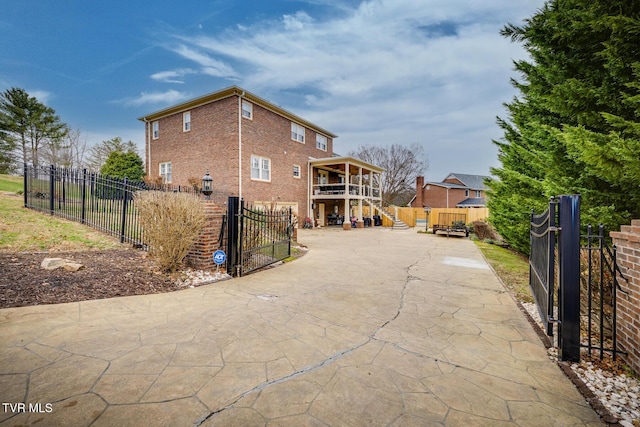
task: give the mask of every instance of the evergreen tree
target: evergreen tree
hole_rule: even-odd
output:
[[[503,35],[523,44],[532,59],[515,62],[515,67],[522,77],[521,81],[511,80],[520,93],[511,103],[506,104],[509,116],[508,120],[497,119],[505,133],[502,141],[496,141],[502,166],[491,171],[499,179],[491,181],[489,205],[493,222],[499,232],[515,247],[524,252],[529,251],[528,222],[530,209],[543,210],[550,196],[579,193],[582,197],[582,222],[602,223],[613,231],[633,217],[640,217],[640,188],[635,180],[640,174],[639,119],[640,21],[640,0],[551,0],[522,26],[508,25],[502,31]]]
[[[0,131],[0,174],[7,174],[13,172],[15,169],[15,157],[14,152],[17,146],[15,140],[7,134]]]
[[[39,162],[39,150],[47,144],[58,141],[65,137],[67,133],[67,126],[60,121],[54,110],[40,102],[34,97],[29,96],[27,92],[18,88],[11,88],[0,94],[0,137],[6,145],[12,141],[21,147],[21,160],[25,163],[31,163],[37,167]]]
[[[108,157],[105,163],[100,170],[100,174],[116,178],[127,178],[131,181],[137,181],[141,180],[145,173],[142,160],[138,154],[131,150],[125,152],[119,151],[113,151]]]
[[[100,170],[105,163],[110,154],[115,151],[123,152],[132,151],[137,153],[137,148],[134,142],[130,141],[124,142],[121,137],[116,137],[104,141],[89,148],[89,157],[87,161],[87,166],[92,170]]]

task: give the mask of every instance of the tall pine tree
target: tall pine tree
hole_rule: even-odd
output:
[[[523,45],[530,55],[530,60],[516,61],[515,66],[522,78],[511,82],[521,93],[507,105],[509,120],[497,119],[504,132],[504,140],[496,141],[502,166],[491,171],[498,179],[491,182],[489,205],[493,222],[499,232],[515,247],[524,252],[529,251],[528,222],[530,209],[543,210],[549,197],[561,194],[581,193],[583,222],[602,223],[610,230],[616,229],[633,217],[640,217],[640,187],[637,179],[640,175],[639,117],[640,109],[640,0],[551,0],[521,26],[509,24],[503,29],[502,34]]]

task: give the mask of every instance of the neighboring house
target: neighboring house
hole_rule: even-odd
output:
[[[416,195],[410,202],[410,207],[452,208],[455,207],[486,207],[486,192],[487,188],[483,181],[491,177],[486,176],[451,173],[441,182],[425,182],[423,175],[416,178]]]
[[[320,226],[336,215],[362,217],[362,206],[380,199],[380,177],[382,169],[349,157],[333,157],[334,134],[259,97],[237,86],[233,86],[141,117],[146,126],[146,173],[152,179],[161,177],[162,181],[173,186],[198,183],[207,170],[213,178],[214,198],[218,203],[225,203],[228,196],[241,196],[248,204],[290,206],[300,217],[301,224],[305,217],[315,218]]]

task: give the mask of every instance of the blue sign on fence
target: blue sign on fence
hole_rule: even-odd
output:
[[[213,259],[215,264],[220,265],[224,263],[226,259],[226,255],[224,251],[220,250],[217,250],[213,255]]]

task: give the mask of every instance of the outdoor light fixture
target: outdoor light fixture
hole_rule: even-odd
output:
[[[205,195],[205,199],[209,201],[211,195],[213,191],[213,178],[212,178],[207,170],[206,174],[204,175],[202,179],[202,185],[201,192]]]

